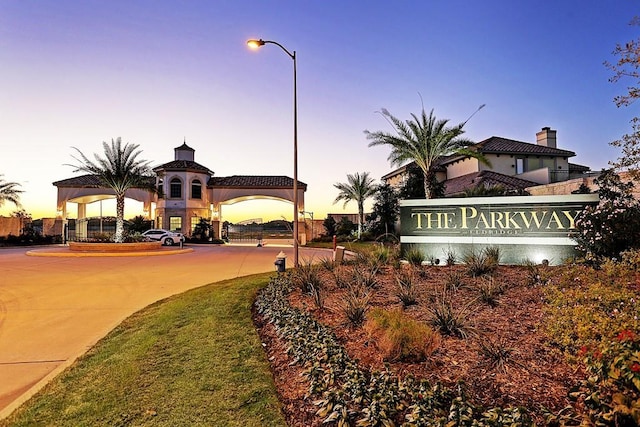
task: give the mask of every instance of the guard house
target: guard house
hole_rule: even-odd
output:
[[[228,177],[214,177],[213,171],[195,161],[195,150],[184,143],[174,149],[174,160],[153,168],[157,192],[153,193],[140,189],[132,189],[128,191],[126,197],[144,201],[144,216],[155,221],[155,226],[183,233],[189,237],[201,219],[210,220],[216,237],[220,237],[223,206],[253,199],[273,199],[293,202],[293,179],[287,176],[235,175]],[[86,204],[113,197],[113,193],[110,189],[101,187],[96,176],[85,175],[58,181],[53,183],[58,189],[58,218],[65,219],[67,202],[78,203],[77,217],[80,222],[86,217]],[[303,222],[305,183],[298,181],[298,220]],[[299,241],[305,243],[304,227],[299,227],[300,232]],[[82,229],[75,233],[82,238]]]

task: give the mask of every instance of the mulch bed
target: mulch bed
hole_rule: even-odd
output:
[[[342,309],[345,291],[337,287],[333,275],[327,271],[321,272],[326,289],[324,308],[316,308],[310,296],[303,295],[298,288],[290,294],[290,304],[310,311],[318,321],[330,327],[353,359],[357,359],[363,369],[382,370],[387,366],[399,376],[411,375],[442,383],[454,389],[461,385],[469,401],[482,407],[517,406],[528,408],[538,423],[542,424],[542,407],[555,412],[571,404],[567,398],[569,389],[585,377],[581,368],[569,364],[559,350],[551,345],[543,330],[543,296],[541,287],[528,283],[525,267],[500,266],[491,279],[464,277],[463,284],[455,293],[455,304],[471,307],[470,321],[474,332],[467,338],[444,336],[436,352],[424,362],[384,361],[374,338],[362,327],[349,327]],[[292,365],[283,344],[276,336],[272,326],[256,317],[256,324],[272,367],[275,382],[289,426],[322,426],[322,419],[315,416],[314,397],[306,398],[308,387],[300,366]],[[420,321],[429,322],[431,315],[428,309],[452,273],[464,274],[465,266],[458,265],[449,267],[439,266],[418,267],[415,278],[418,289],[418,303],[404,308],[405,313]],[[385,268],[377,277],[377,284],[370,306],[388,309],[404,309],[396,293],[396,281],[392,268]],[[504,288],[493,307],[478,298],[477,284],[488,279]],[[499,366],[482,351],[482,346],[503,349],[508,355],[503,366]]]

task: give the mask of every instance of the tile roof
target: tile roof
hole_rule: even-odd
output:
[[[292,188],[293,184],[293,179],[286,176],[266,176],[236,175],[226,177],[213,177],[208,181],[208,186],[234,187],[249,188],[247,187],[278,188]],[[307,186],[304,182],[298,181],[299,188],[306,190]]]
[[[470,147],[479,150],[484,153],[497,153],[520,154],[547,155],[570,157],[575,156],[575,152],[551,147],[499,137],[493,136]]]
[[[445,181],[445,196],[450,196],[463,193],[465,190],[483,185],[486,187],[491,187],[496,185],[500,185],[504,187],[508,190],[523,190],[528,187],[540,185],[537,183],[512,176],[505,175],[491,171],[485,170],[461,176]]]
[[[207,173],[211,175],[213,172],[206,167],[194,161],[186,160],[174,160],[172,161],[153,168],[154,173],[160,170],[166,170],[181,171],[188,170]]]
[[[571,163],[569,163],[569,171],[572,172],[587,172],[591,171],[591,168],[587,166]]]
[[[92,187],[97,188],[104,187],[101,183],[100,178],[96,175],[87,174],[66,179],[54,182],[53,181],[53,185],[57,187]],[[156,179],[155,177],[148,177],[150,185],[155,185]]]

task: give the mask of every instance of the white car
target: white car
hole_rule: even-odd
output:
[[[183,234],[162,229],[149,229],[141,234],[148,239],[157,241],[161,241],[162,245],[172,246],[174,244],[185,241],[185,238]]]

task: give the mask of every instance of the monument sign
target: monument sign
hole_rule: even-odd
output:
[[[400,204],[401,244],[403,252],[412,247],[419,248],[428,258],[443,259],[451,252],[460,260],[465,254],[494,246],[500,249],[501,263],[516,264],[528,260],[539,263],[546,259],[551,264],[559,264],[576,254],[576,243],[569,235],[575,228],[575,217],[588,205],[596,205],[599,200],[597,194],[554,196],[523,196],[402,200]]]

